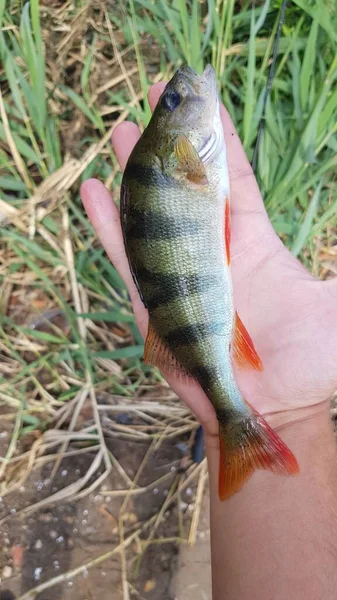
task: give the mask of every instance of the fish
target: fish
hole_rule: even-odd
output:
[[[231,230],[229,173],[215,72],[210,64],[200,75],[187,65],[178,69],[163,91],[150,121],[130,155],[122,178],[120,202],[121,223],[125,248],[131,272],[141,299],[149,314],[149,324],[144,351],[144,362],[158,367],[164,374],[197,381],[214,407],[219,424],[220,461],[218,486],[220,500],[227,499],[239,490],[256,469],[268,469],[278,474],[292,475],[298,472],[298,463],[291,451],[261,415],[243,398],[234,376],[233,363],[242,368],[251,367],[261,372],[263,365],[252,340],[234,306],[231,272],[230,234]]]

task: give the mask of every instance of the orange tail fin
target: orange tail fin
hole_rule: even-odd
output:
[[[256,469],[266,469],[282,475],[295,475],[299,470],[297,460],[289,449],[261,416],[253,412],[242,420],[219,423],[220,448],[219,493],[220,500],[225,500],[237,492]]]

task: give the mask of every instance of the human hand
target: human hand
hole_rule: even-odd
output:
[[[263,415],[269,417],[272,424],[277,426],[304,419],[326,409],[327,401],[337,386],[337,279],[321,282],[309,274],[284,246],[273,229],[266,212],[255,177],[227,111],[222,107],[222,119],[227,150],[231,193],[231,259],[235,305],[241,318],[250,334],[264,365],[264,372],[236,370],[237,381],[244,397]],[[138,326],[143,336],[147,333],[148,317],[132,279],[125,252],[118,210],[105,186],[97,180],[90,179],[81,186],[81,197],[89,218],[110,259],[124,280],[129,292]],[[170,385],[192,410],[202,424],[209,439],[217,440],[218,426],[213,407],[197,383],[185,383],[168,378]],[[130,152],[140,136],[139,128],[131,122],[124,122],[114,129],[112,141],[121,169],[125,168]],[[150,88],[149,101],[153,110],[165,86],[163,82]]]

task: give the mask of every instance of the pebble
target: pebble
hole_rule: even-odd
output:
[[[153,490],[153,494],[156,495],[157,495],[159,491],[158,488],[154,488]]]
[[[61,534],[58,538],[57,536],[56,542],[58,543],[60,543],[64,542],[64,538]]]
[[[59,570],[60,568],[59,562],[58,560],[54,560],[53,564],[55,569],[55,570]]]
[[[188,496],[192,496],[193,493],[192,488],[188,487],[186,490],[186,495]]]
[[[7,565],[3,568],[2,575],[2,577],[5,579],[7,579],[11,577],[12,575],[12,571],[13,571],[11,566]]]
[[[88,510],[84,510],[83,513],[84,516],[88,515]]]
[[[64,469],[64,470],[61,471],[61,475],[62,477],[66,477],[68,473],[68,471]]]
[[[53,539],[56,539],[58,537],[58,533],[54,530],[52,530],[49,532],[49,536]]]
[[[41,577],[42,571],[43,570],[42,567],[36,567],[34,570],[34,579],[35,581],[39,581]]]
[[[34,548],[35,550],[39,550],[41,549],[43,545],[41,540],[39,538],[35,543]]]

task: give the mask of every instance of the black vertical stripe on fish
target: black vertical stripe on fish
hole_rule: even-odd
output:
[[[126,225],[125,232],[128,240],[145,239],[154,240],[167,239],[171,239],[183,236],[195,236],[199,234],[200,230],[200,221],[186,217],[182,219],[180,215],[176,217],[169,216],[164,213],[149,211],[144,211],[133,208],[128,212],[128,220]]]
[[[172,177],[164,173],[158,168],[150,166],[143,166],[139,164],[135,163],[130,163],[127,167],[126,175],[128,180],[135,180],[139,183],[147,187],[153,186],[154,187],[164,189],[172,189],[172,187],[176,187],[180,188],[178,181]]]
[[[206,292],[211,288],[217,285],[217,276],[214,274],[201,274],[181,275],[152,272],[140,266],[137,270],[137,276],[138,280],[141,284],[149,310],[154,310],[159,307],[169,304],[173,300],[186,298],[194,294],[202,294]]]
[[[191,371],[191,375],[197,380],[206,393],[211,387],[213,382],[217,380],[217,372],[216,368],[210,366],[204,365],[195,365]]]
[[[225,323],[221,321],[214,321],[212,322],[198,322],[192,323],[183,327],[179,327],[170,332],[165,336],[165,340],[172,349],[191,343],[197,343],[212,335],[223,335]]]
[[[144,296],[140,288],[136,271],[136,268],[131,259],[129,252],[127,241],[127,211],[129,200],[129,190],[126,184],[122,183],[120,195],[120,205],[121,223],[122,231],[126,253],[128,260],[131,273],[134,283],[136,287],[141,300],[147,309],[147,305]]]

